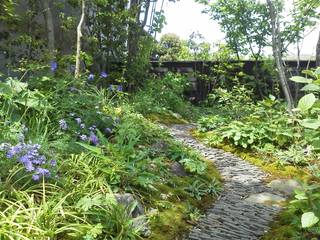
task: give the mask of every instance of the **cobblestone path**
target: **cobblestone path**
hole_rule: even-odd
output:
[[[189,130],[193,127],[190,125],[174,125],[169,127],[171,134],[179,141],[192,148],[197,150],[207,159],[213,162],[223,178],[224,182],[224,186],[220,196],[218,199],[207,212],[205,216],[201,218],[197,226],[192,229],[188,237],[189,240],[253,240],[260,239],[263,234],[269,229],[269,225],[273,218],[281,209],[277,204],[256,201],[252,201],[252,196],[259,196],[259,194],[270,196],[273,199],[284,199],[283,195],[267,187],[263,180],[268,176],[257,167],[231,154],[219,149],[210,148],[200,143],[191,136]]]

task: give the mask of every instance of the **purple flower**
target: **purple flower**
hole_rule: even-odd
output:
[[[14,157],[21,152],[25,144],[23,143],[21,143],[15,146],[10,147],[7,152],[6,156],[8,157],[6,158],[12,158]]]
[[[53,72],[55,72],[58,66],[57,63],[58,62],[52,61],[50,63],[50,70]]]
[[[83,134],[84,135],[81,135],[79,136],[80,140],[85,141],[87,141],[88,137],[87,136]]]
[[[79,118],[75,118],[75,121],[78,123],[76,124],[81,124],[82,121],[81,118],[77,117]]]
[[[39,167],[36,169],[36,173],[44,176],[49,176],[50,175],[50,171],[49,170],[44,168]]]
[[[68,129],[68,126],[65,120],[64,119],[60,119],[62,120],[59,120],[59,125],[61,129],[65,131],[66,130]]]
[[[91,131],[89,138],[89,142],[94,145],[95,145],[95,146],[99,144],[99,140],[97,136],[92,132]]]
[[[24,164],[30,161],[30,156],[28,155],[24,155],[20,157],[19,160],[20,162]]]
[[[80,128],[83,129],[85,128],[85,124],[83,122],[81,125],[80,123]]]
[[[96,130],[96,125],[92,125],[92,126],[88,128],[90,132],[91,131],[92,132]]]
[[[122,93],[123,89],[122,85],[118,85],[117,89],[120,93],[121,91]]]
[[[35,170],[35,169],[32,162],[30,161],[26,161],[24,164],[25,168],[27,172],[31,172],[31,171]]]
[[[89,81],[93,81],[94,79],[94,74],[90,73],[88,77],[88,79]]]
[[[51,166],[54,167],[57,165],[57,161],[55,160],[51,160],[50,163]]]
[[[34,181],[38,181],[40,178],[41,177],[37,174],[33,174],[32,177],[32,178]]]
[[[100,76],[103,78],[107,78],[108,76],[108,74],[104,71],[102,71]]]
[[[2,144],[0,150],[1,151],[6,151],[6,154],[7,158],[11,158],[16,160],[24,166],[25,170],[27,173],[32,172],[33,174],[32,179],[36,181],[39,180],[40,175],[45,176],[50,176],[50,171],[42,166],[46,166],[47,161],[45,156],[40,154],[40,150],[41,146],[38,144],[34,144],[18,143],[17,145],[13,146],[9,144]],[[56,160],[52,160],[51,159],[50,164],[52,167],[56,166]]]
[[[112,130],[109,128],[105,128],[105,133],[108,134],[112,133]]]

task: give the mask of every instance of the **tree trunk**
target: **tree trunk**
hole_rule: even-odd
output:
[[[49,0],[43,0],[43,5],[45,12],[46,24],[47,32],[48,44],[47,44],[50,54],[52,54],[54,57],[55,43],[55,39],[54,26],[52,14]]]
[[[320,33],[319,31],[318,43],[317,41],[316,52],[316,66],[319,67],[320,67]]]
[[[76,59],[75,74],[75,78],[79,78],[80,74],[80,69],[81,51],[81,46],[82,30],[81,32],[85,16],[85,0],[82,0],[82,12],[81,16],[77,29],[77,40]]]
[[[278,72],[280,80],[280,82],[288,107],[288,111],[291,113],[294,106],[293,101],[288,82],[285,72],[285,69],[283,65],[282,56],[282,45],[280,37],[280,30],[279,17],[277,12],[272,1],[273,0],[267,0],[267,1],[272,28],[272,42],[273,54],[275,59]]]

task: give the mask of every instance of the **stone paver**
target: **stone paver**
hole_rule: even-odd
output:
[[[260,199],[283,201],[285,196],[269,187],[263,181],[268,176],[257,167],[231,154],[219,149],[211,148],[207,147],[196,140],[189,134],[189,130],[194,126],[190,125],[173,125],[168,128],[172,135],[178,140],[190,147],[199,151],[205,157],[214,163],[224,180],[224,185],[223,190],[219,198],[207,212],[206,216],[200,219],[198,225],[191,230],[187,239],[192,240],[255,240],[260,238],[269,229],[269,225],[273,218],[282,208],[277,204],[269,204],[273,201],[263,201]],[[251,199],[258,199],[262,201],[254,201]]]

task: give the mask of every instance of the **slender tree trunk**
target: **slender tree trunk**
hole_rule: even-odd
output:
[[[49,0],[43,0],[43,6],[45,11],[45,15],[47,32],[48,44],[47,44],[50,54],[52,54],[54,57],[55,45],[55,40],[54,25],[53,20],[52,13],[51,9]]]
[[[80,69],[81,51],[81,45],[82,31],[82,26],[84,22],[85,14],[85,0],[82,0],[82,11],[81,16],[77,29],[77,42],[76,59],[75,74],[75,78],[79,78],[80,74]]]
[[[280,27],[278,14],[276,10],[272,1],[273,0],[267,0],[272,28],[272,42],[273,54],[275,59],[278,72],[280,80],[280,82],[288,107],[288,111],[291,113],[294,106],[293,101],[288,82],[285,72],[285,69],[283,65],[282,56],[282,46],[280,36]]]
[[[320,33],[319,31],[318,43],[317,41],[316,52],[316,66],[320,67]]]
[[[141,24],[142,27],[145,27],[147,23],[149,13],[150,5],[151,0],[150,2],[150,0],[146,0],[145,12],[144,19]]]

